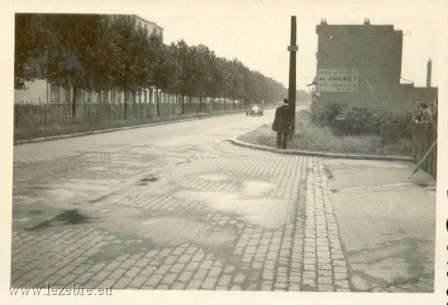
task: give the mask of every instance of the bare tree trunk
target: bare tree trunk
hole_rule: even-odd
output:
[[[72,122],[75,123],[76,119],[76,90],[77,90],[76,86],[73,85],[72,88],[73,88],[72,105]]]
[[[192,111],[192,97],[190,94],[189,99],[189,113],[193,112]]]
[[[156,102],[157,100],[156,108],[157,116],[160,117],[160,101],[158,89],[156,86]]]
[[[127,119],[127,88],[125,85],[124,90],[124,119]]]
[[[102,98],[102,90],[100,90],[99,93],[99,98],[97,110],[96,116],[97,121],[101,121],[102,101],[103,103]]]
[[[181,114],[183,115],[185,113],[184,108],[184,96],[186,95],[182,94],[181,101]]]
[[[136,106],[136,102],[137,96],[136,92],[132,91],[131,91],[133,95],[133,113],[132,117],[135,118],[135,114],[136,112],[135,110]]]

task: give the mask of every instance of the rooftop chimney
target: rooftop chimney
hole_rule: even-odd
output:
[[[427,72],[426,87],[431,87],[431,76],[432,66],[432,62],[430,58],[429,59],[427,63]]]

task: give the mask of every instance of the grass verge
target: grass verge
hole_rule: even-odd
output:
[[[204,118],[221,114],[228,114],[240,112],[243,110],[237,110],[235,111],[217,112],[212,114],[204,113],[186,114],[182,115],[170,116],[160,118],[156,117],[148,119],[133,119],[114,121],[106,121],[91,123],[86,123],[58,124],[54,124],[47,126],[42,126],[38,127],[30,125],[16,128],[14,128],[14,141],[31,139],[45,137],[72,134],[76,133],[89,132],[99,130],[104,130],[123,127],[135,126],[158,123],[176,121],[195,118]]]
[[[355,154],[378,155],[410,156],[412,151],[412,140],[401,138],[395,143],[381,143],[381,136],[373,135],[345,136],[337,136],[333,134],[329,127],[316,125],[311,122],[309,116],[309,111],[303,110],[296,113],[296,131],[292,139],[288,144],[288,149],[292,149],[312,151],[336,153]],[[271,124],[266,124],[261,127],[251,132],[238,137],[239,140],[253,144],[276,147],[276,134],[271,128]]]

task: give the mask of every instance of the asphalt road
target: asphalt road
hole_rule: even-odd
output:
[[[273,110],[266,110],[263,117],[247,117],[243,114],[230,115],[157,126],[51,141],[14,146],[14,220],[22,214],[22,208],[30,207],[21,203],[33,203],[33,210],[38,203],[58,209],[64,209],[81,204],[90,198],[111,192],[118,186],[134,182],[148,175],[162,174],[166,170],[179,164],[192,161],[216,149],[214,144],[229,140],[233,136],[246,132],[263,124],[273,122]],[[45,217],[56,211],[44,210],[37,219]]]

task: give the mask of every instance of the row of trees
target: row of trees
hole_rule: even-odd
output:
[[[155,88],[167,92],[182,95],[182,106],[185,96],[199,96],[202,103],[202,97],[218,98],[222,97],[249,102],[259,102],[264,101],[268,104],[281,99],[287,95],[286,89],[278,82],[248,68],[237,59],[229,60],[218,56],[205,45],[189,46],[182,40],[168,46],[163,44],[160,37],[148,34],[145,29],[136,26],[130,15],[113,15],[37,14],[16,14],[15,51],[15,88],[24,88],[26,81],[38,78],[46,78],[51,82],[63,86],[73,88],[73,109],[72,113],[76,113],[76,93],[77,89],[98,90],[117,88],[125,92],[136,93],[144,88]],[[125,94],[124,106],[126,111],[128,94]]]

